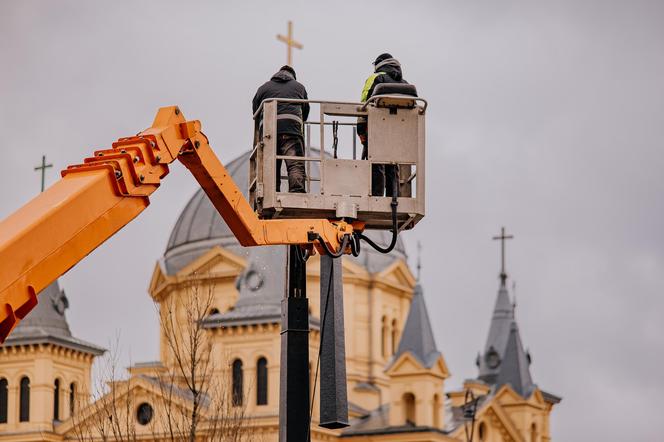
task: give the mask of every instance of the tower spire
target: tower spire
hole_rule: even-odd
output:
[[[506,235],[505,231],[505,227],[501,227],[501,234],[492,238],[494,240],[501,240],[501,272],[499,276],[501,281],[501,287],[506,285],[507,276],[505,268],[505,241],[509,239],[513,239],[515,237],[512,235]]]
[[[479,379],[491,385],[501,386],[508,383],[518,394],[527,398],[535,387],[530,373],[528,357],[524,349],[515,317],[516,296],[511,301],[506,284],[507,276],[505,265],[505,241],[514,237],[507,234],[502,226],[500,234],[492,238],[501,241],[501,271],[500,276],[501,282],[498,292],[483,354],[479,357]],[[513,281],[512,289],[515,293],[516,285]]]

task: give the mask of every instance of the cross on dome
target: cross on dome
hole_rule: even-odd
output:
[[[288,21],[288,33],[286,37],[280,34],[277,35],[277,39],[282,42],[284,42],[287,46],[287,65],[293,66],[292,61],[292,48],[303,49],[303,45],[293,39],[293,26],[292,21]]]

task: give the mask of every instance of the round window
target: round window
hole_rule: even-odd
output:
[[[253,270],[249,270],[245,276],[245,281],[248,288],[252,291],[256,291],[262,287],[263,283],[263,279],[261,275],[257,271]]]
[[[492,347],[491,347],[489,351],[486,355],[486,362],[489,368],[494,369],[498,367],[500,365],[501,361],[500,357],[497,351]]]
[[[153,414],[153,409],[151,405],[147,403],[143,403],[138,406],[136,415],[137,421],[142,425],[146,425],[152,420]]]

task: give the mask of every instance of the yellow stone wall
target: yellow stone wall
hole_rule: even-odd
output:
[[[6,378],[8,382],[8,420],[6,424],[0,424],[0,440],[4,440],[9,436],[9,440],[42,440],[38,437],[39,432],[53,432],[55,379],[59,379],[61,384],[59,399],[60,421],[67,420],[70,416],[70,398],[69,389],[71,384],[75,383],[75,407],[85,406],[89,396],[93,355],[51,344],[29,344],[31,345],[0,346],[0,378]],[[19,422],[19,397],[20,381],[25,375],[30,379],[29,422]],[[10,436],[12,433],[31,433],[31,436]]]

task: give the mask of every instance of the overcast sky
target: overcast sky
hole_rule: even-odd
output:
[[[516,238],[508,244],[508,273],[517,283],[517,315],[523,340],[533,356],[532,375],[541,388],[564,397],[553,413],[553,440],[661,441],[664,351],[664,151],[664,1],[565,0],[545,2],[506,0],[468,0],[421,2],[166,2],[0,1],[0,217],[5,217],[39,192],[39,176],[33,170],[44,153],[55,166],[47,175],[52,184],[59,170],[79,161],[94,150],[149,126],[158,107],[177,103],[189,119],[200,119],[212,145],[224,162],[249,149],[251,142],[250,102],[256,89],[285,61],[285,47],[275,39],[291,18],[305,50],[296,52],[294,65],[313,98],[356,101],[375,55],[388,50],[402,62],[404,74],[431,103],[427,118],[427,216],[406,238],[412,265],[418,239],[423,242],[423,285],[437,340],[452,373],[449,390],[476,375],[475,356],[484,344],[498,284],[499,248],[490,238],[504,225]],[[163,253],[171,229],[197,183],[176,163],[145,213],[60,279],[72,304],[67,317],[76,336],[106,346],[119,330],[126,361],[156,360],[158,324],[146,289],[156,261]]]

